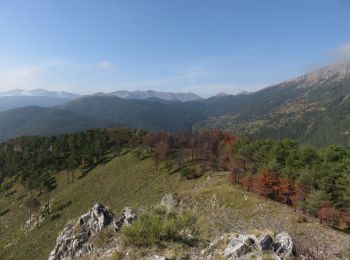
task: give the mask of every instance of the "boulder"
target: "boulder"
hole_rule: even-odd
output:
[[[162,206],[166,209],[167,214],[168,213],[173,210],[173,208],[177,205],[177,201],[174,196],[170,194],[167,194],[162,198],[161,205]]]
[[[273,250],[278,256],[285,257],[292,257],[294,253],[294,245],[292,239],[292,238],[288,233],[284,232],[282,232],[277,235],[275,239],[275,243],[273,245]]]
[[[236,238],[234,238],[230,240],[224,251],[223,256],[224,256],[230,259],[234,259],[236,257],[240,257],[250,252],[251,250],[251,245],[253,245],[255,241],[251,238],[247,236],[243,235],[240,235]]]
[[[271,249],[273,244],[273,240],[271,236],[269,235],[264,235],[260,237],[259,237],[258,241],[258,245],[260,250],[269,250]]]

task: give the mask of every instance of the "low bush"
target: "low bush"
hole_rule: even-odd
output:
[[[155,245],[160,245],[164,242],[178,242],[190,245],[196,242],[195,237],[197,233],[196,224],[196,219],[190,212],[164,214],[166,212],[159,210],[152,210],[151,212],[140,215],[138,219],[129,226],[123,229],[122,234],[122,238],[125,244],[130,245],[149,247]]]
[[[186,179],[189,180],[198,178],[202,176],[204,174],[200,172],[193,168],[186,167],[181,170],[181,177]]]
[[[51,220],[55,220],[61,218],[61,214],[60,213],[56,213],[56,214],[51,215],[50,219],[51,217]]]
[[[101,248],[106,245],[111,241],[115,234],[114,230],[112,228],[108,228],[108,227],[103,230],[94,238],[93,242],[94,248]]]

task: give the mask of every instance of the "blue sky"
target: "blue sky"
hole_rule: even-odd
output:
[[[0,0],[0,91],[16,88],[28,89],[42,88],[87,94],[102,91],[149,89],[161,91],[194,92],[204,96],[209,96],[219,92],[237,93],[245,90],[253,91],[304,73],[332,62],[350,58],[350,0],[295,0],[291,1],[271,0],[128,0],[121,1],[115,0],[57,0]]]

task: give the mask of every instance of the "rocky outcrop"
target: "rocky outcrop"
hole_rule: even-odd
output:
[[[294,255],[293,248],[294,248],[292,238],[288,233],[282,232],[276,236],[275,240],[268,234],[257,237],[254,235],[242,235],[226,234],[214,240],[207,248],[203,250],[195,257],[192,259],[217,259],[215,258],[224,259],[260,259],[264,255],[269,255],[273,259],[285,259]]]
[[[114,215],[109,209],[100,204],[96,204],[89,212],[81,216],[76,223],[67,225],[58,237],[56,241],[56,245],[54,249],[50,254],[48,260],[71,259],[76,259],[84,255],[91,253],[93,249],[93,245],[89,241],[91,237],[93,237],[106,227],[112,227],[116,232],[120,230],[122,226],[130,224],[137,216],[131,208],[127,208],[123,209],[121,216],[118,220],[115,220]]]

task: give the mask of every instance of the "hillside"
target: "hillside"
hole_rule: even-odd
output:
[[[158,100],[127,100],[116,97],[106,96],[87,96],[73,101],[60,107],[63,109],[79,114],[102,119],[117,123],[120,125],[127,127],[146,129],[152,131],[164,130],[171,131],[191,131],[193,123],[203,118],[201,113],[200,106],[196,106],[196,103],[192,102],[187,103],[175,102],[170,102]],[[194,104],[191,106],[187,105],[189,104]]]
[[[18,108],[0,113],[0,141],[2,141],[19,136],[28,135],[56,135],[58,134],[75,132],[91,128],[117,126],[115,124],[102,120],[82,115],[79,115],[69,111],[48,108],[34,107],[26,107],[24,108]]]
[[[16,108],[22,107],[33,106],[48,107],[57,106],[62,104],[67,103],[73,99],[71,98],[59,97],[37,96],[0,96],[0,112]]]
[[[322,146],[336,143],[341,145],[348,146],[350,141],[348,131],[350,126],[348,98],[350,94],[350,64],[330,66],[306,75],[250,94],[217,98],[213,98],[209,101],[211,106],[207,111],[208,119],[196,124],[195,128],[204,128],[228,130],[240,135],[249,135],[255,137],[283,138],[287,137],[295,139],[303,143],[309,143],[316,146]]]
[[[10,209],[0,217],[0,259],[46,259],[53,248],[58,234],[68,222],[74,220],[91,208],[94,203],[99,202],[110,207],[115,212],[119,212],[123,207],[144,208],[159,203],[164,194],[177,193],[198,218],[200,234],[201,247],[205,247],[209,241],[226,232],[236,231],[248,233],[253,232],[257,233],[269,230],[279,231],[286,230],[298,241],[310,248],[327,248],[328,257],[334,258],[336,254],[344,256],[348,253],[348,246],[349,236],[321,225],[311,218],[306,222],[296,221],[299,217],[291,208],[276,202],[270,201],[244,191],[238,185],[231,185],[226,182],[226,172],[208,172],[200,178],[191,180],[184,180],[176,173],[170,175],[163,166],[158,170],[154,169],[154,164],[150,158],[142,160],[136,158],[133,151],[126,151],[120,155],[113,158],[107,163],[97,167],[84,177],[75,179],[73,183],[67,184],[66,172],[57,173],[57,188],[51,192],[51,198],[53,205],[51,217],[46,217],[41,226],[30,231],[25,231],[24,224],[28,216],[27,210],[22,206],[25,194],[19,185],[12,188],[13,200],[8,208],[9,203],[2,192],[0,196],[0,209]],[[167,248],[152,248],[148,249],[157,254],[172,256],[176,259],[190,250],[175,244],[168,244]],[[147,252],[146,248],[131,248],[130,254],[136,256],[143,252]],[[45,201],[45,197],[39,196],[40,200]],[[77,171],[76,177],[80,175]]]

